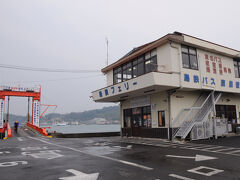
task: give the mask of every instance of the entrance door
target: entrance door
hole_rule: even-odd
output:
[[[237,123],[236,112],[236,106],[234,105],[216,105],[216,115],[217,117],[226,118],[228,119],[228,123],[231,124],[229,123],[233,124]]]
[[[132,135],[135,136],[139,136],[141,135],[142,119],[142,108],[133,108],[132,111],[132,120],[131,118],[132,124]]]

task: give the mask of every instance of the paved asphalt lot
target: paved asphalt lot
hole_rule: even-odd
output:
[[[103,138],[57,139],[35,136],[26,129],[22,129],[17,136],[11,138],[6,140],[0,141],[0,180],[55,180],[59,179],[74,180],[166,180],[170,179],[175,180],[181,179],[186,180],[202,180],[206,179],[215,180],[240,180],[240,137],[235,137],[223,138],[209,142],[210,141],[203,141],[196,143],[185,143],[187,144],[172,143],[163,140],[145,139],[129,139],[117,137]]]

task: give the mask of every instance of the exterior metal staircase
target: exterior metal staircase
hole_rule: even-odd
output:
[[[195,124],[201,122],[207,121],[208,119],[209,114],[213,111],[213,107],[214,108],[216,103],[219,99],[221,97],[221,93],[212,91],[207,96],[203,94],[201,95],[192,107],[188,109],[184,109],[181,111],[173,122],[172,125],[174,125],[174,123],[178,123],[180,122],[179,126],[177,128],[173,128],[172,133],[172,138],[180,137],[181,139],[185,139]],[[200,105],[202,106],[196,106],[204,97],[206,98],[202,104]]]

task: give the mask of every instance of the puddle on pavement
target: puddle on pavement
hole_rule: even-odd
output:
[[[89,153],[89,154],[102,155],[106,155],[111,154],[117,151],[120,151],[121,149],[120,147],[116,147],[102,146],[90,146],[92,147],[87,147],[83,148],[83,151]]]

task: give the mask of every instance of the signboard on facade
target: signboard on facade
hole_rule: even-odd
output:
[[[40,111],[39,113],[40,108],[39,105],[39,101],[37,100],[35,100],[33,104],[33,125],[40,127],[38,126],[40,126],[39,121],[39,117]]]
[[[3,128],[4,124],[4,100],[2,99],[0,99],[0,128]]]
[[[99,91],[98,92],[98,97],[100,98],[107,97],[115,95],[117,95],[130,91],[139,84],[135,81],[133,82],[124,82],[116,85],[110,86],[106,88]]]
[[[233,59],[228,57],[223,56],[216,54],[210,53],[203,51],[199,51],[199,61],[200,65],[199,66],[200,70],[195,70],[183,69],[183,77],[182,75],[183,82],[183,86],[186,87],[195,88],[210,89],[214,89],[218,91],[223,91],[240,93],[240,82],[239,78],[236,78],[236,76],[234,72],[234,68]]]
[[[141,96],[143,97],[139,97],[131,99],[130,103],[130,107],[133,108],[138,107],[149,106],[151,103],[150,96]]]
[[[40,88],[31,88],[21,87],[7,86],[0,86],[0,90],[15,91],[25,92],[28,91],[36,92],[40,92]]]

